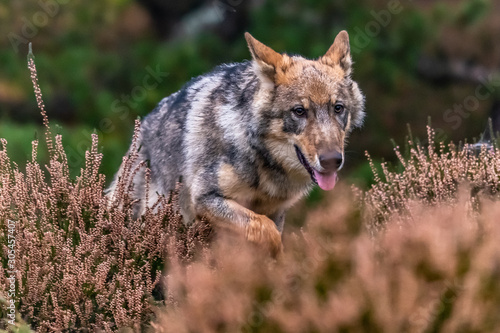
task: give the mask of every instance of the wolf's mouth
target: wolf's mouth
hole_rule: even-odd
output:
[[[317,180],[314,173],[313,169],[310,165],[305,157],[299,148],[295,145],[294,145],[296,152],[298,158],[300,162],[305,168],[308,172],[309,173],[312,180],[315,184],[318,184]]]
[[[328,191],[334,188],[338,179],[336,170],[327,172],[320,172],[312,167],[308,162],[306,158],[298,147],[298,146],[294,145],[297,155],[298,159],[308,172],[313,182],[318,185],[324,190]]]

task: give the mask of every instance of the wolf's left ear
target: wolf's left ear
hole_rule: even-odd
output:
[[[334,42],[324,56],[322,56],[319,60],[324,63],[331,66],[338,65],[346,72],[346,75],[350,75],[352,62],[350,51],[349,34],[343,29],[335,38]]]
[[[277,70],[282,64],[283,56],[269,47],[265,45],[257,40],[246,31],[245,36],[246,40],[253,59],[259,67],[260,71],[266,76],[273,81]]]

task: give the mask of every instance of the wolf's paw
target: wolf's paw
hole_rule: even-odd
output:
[[[265,216],[261,215],[251,220],[249,224],[246,227],[246,237],[249,241],[254,243],[265,247],[272,256],[276,258],[281,255],[283,251],[283,247],[281,239],[281,235],[273,221]]]

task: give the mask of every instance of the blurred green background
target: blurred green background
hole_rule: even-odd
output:
[[[62,133],[72,174],[77,176],[84,160],[84,152],[90,146],[90,133],[97,132],[104,155],[102,171],[111,179],[130,143],[134,120],[149,113],[162,98],[176,91],[190,78],[204,73],[220,63],[235,62],[250,58],[243,35],[246,30],[277,51],[301,54],[311,58],[320,56],[327,50],[340,30],[345,29],[350,33],[355,78],[366,95],[367,116],[364,128],[353,133],[348,147],[346,167],[343,177],[359,185],[368,184],[372,177],[363,151],[368,150],[374,159],[394,160],[392,139],[404,144],[408,122],[416,136],[426,139],[426,126],[429,115],[440,139],[459,141],[465,138],[479,138],[486,126],[488,117],[492,117],[496,129],[500,129],[500,82],[496,74],[500,65],[500,2],[484,0],[458,1],[378,1],[304,0],[281,1],[273,0],[195,0],[173,1],[149,0],[102,0],[98,1],[66,0],[11,0],[0,4],[0,123],[0,136],[8,140],[10,157],[22,167],[31,156],[31,140],[43,133],[26,62],[28,40],[32,42],[41,86],[51,123],[56,132]],[[42,149],[41,160],[47,158]]]

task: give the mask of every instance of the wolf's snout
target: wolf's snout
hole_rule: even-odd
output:
[[[341,153],[337,151],[330,151],[332,152],[327,152],[319,155],[319,161],[322,168],[327,172],[335,171],[339,169],[342,165],[343,159],[343,157]]]

